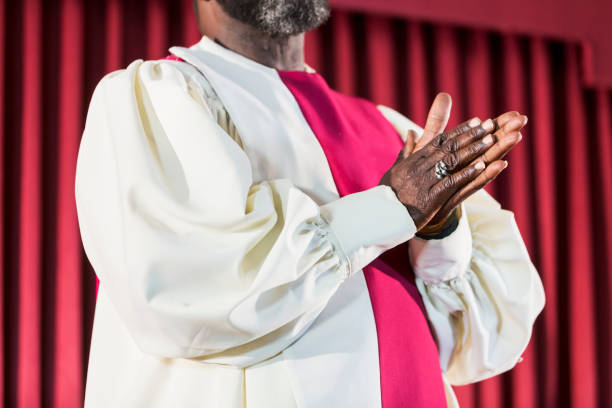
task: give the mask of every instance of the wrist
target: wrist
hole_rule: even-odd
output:
[[[445,237],[449,235],[456,229],[462,214],[461,211],[461,207],[459,206],[452,211],[446,218],[438,222],[433,223],[429,223],[419,230],[416,235],[420,238],[427,239],[440,239]]]

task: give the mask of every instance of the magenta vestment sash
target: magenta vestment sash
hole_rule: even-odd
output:
[[[407,243],[387,252],[363,269],[373,309],[378,337],[382,402],[382,408],[417,407],[446,407],[446,403],[438,353],[427,322],[422,301],[417,290],[409,264]],[[279,71],[280,77],[297,101],[304,116],[321,145],[329,164],[338,192],[342,196],[372,188],[378,184],[385,171],[393,164],[403,144],[399,134],[370,101],[339,94],[331,89],[319,74],[294,71]],[[375,216],[375,214],[363,214],[363,216]]]

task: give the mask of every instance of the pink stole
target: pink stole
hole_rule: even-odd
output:
[[[387,252],[363,269],[373,309],[378,337],[382,403],[383,408],[410,407],[447,407],[446,403],[438,353],[425,316],[424,308],[409,265],[407,244],[405,243]],[[340,197],[377,186],[384,173],[394,162],[403,144],[397,132],[372,103],[362,99],[346,96],[331,90],[320,75],[296,71],[279,71],[280,77],[297,101],[303,114],[323,149],[327,159]]]

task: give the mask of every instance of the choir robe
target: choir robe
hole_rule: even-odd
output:
[[[241,56],[205,38],[191,48],[172,47],[176,60],[135,61],[125,69],[107,75],[94,91],[79,152],[75,189],[79,223],[85,251],[100,281],[92,337],[85,400],[85,407],[394,407],[458,405],[450,385],[468,384],[512,369],[529,341],[534,320],[545,304],[542,286],[512,216],[482,190],[465,201],[457,229],[446,238],[426,241],[415,237],[415,224],[389,187],[375,185],[385,169],[391,165],[409,129],[423,130],[394,110],[332,92],[315,72],[278,71]]]

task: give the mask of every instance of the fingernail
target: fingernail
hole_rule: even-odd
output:
[[[494,123],[491,119],[487,119],[482,125],[483,128],[487,131],[491,131],[495,128]]]
[[[483,137],[483,143],[487,145],[491,144],[493,142],[493,138],[491,134],[487,135],[484,139]]]
[[[525,114],[524,117],[525,119],[524,124],[526,125],[528,121],[528,118]]]
[[[481,120],[477,117],[473,118],[468,122],[468,124],[471,128],[472,127],[478,126],[481,122]]]
[[[477,170],[481,170],[485,168],[485,163],[482,161],[480,161],[476,163],[475,167]]]
[[[504,161],[504,169],[508,166],[508,162],[506,161]]]

